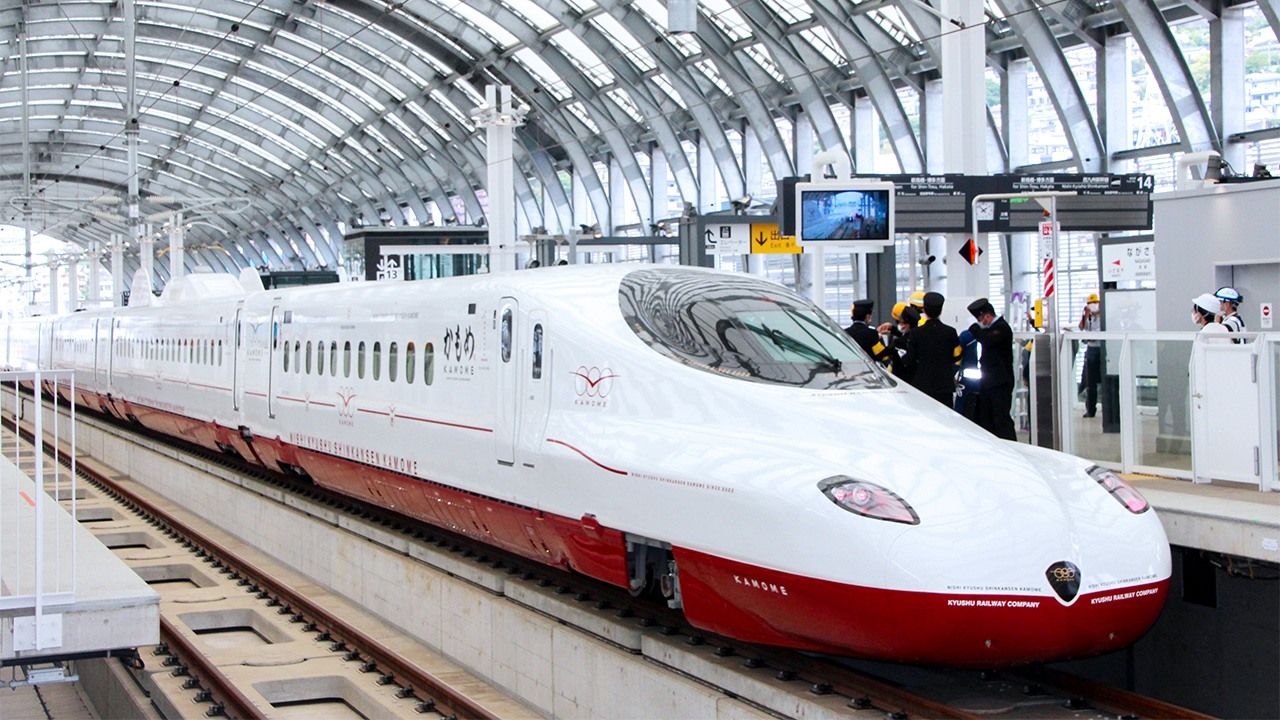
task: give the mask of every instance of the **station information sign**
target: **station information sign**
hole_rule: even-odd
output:
[[[1101,245],[1101,272],[1103,282],[1140,281],[1155,281],[1155,244],[1153,240]]]
[[[774,223],[752,223],[750,237],[750,253],[755,254],[799,254],[803,252],[802,248],[798,244],[794,236],[782,235],[778,224]]]
[[[1154,188],[1154,178],[1145,174],[1076,174],[972,176],[955,174],[933,175],[859,175],[858,179],[875,179],[894,182],[896,202],[895,219],[896,232],[949,233],[972,232],[972,199],[981,194],[1009,194],[1022,192],[1073,191],[1080,195],[1057,199],[1058,218],[1062,231],[1111,231],[1151,229],[1153,208],[1150,195]],[[1037,232],[1044,208],[1035,200],[1014,198],[980,203],[978,210],[979,232]]]

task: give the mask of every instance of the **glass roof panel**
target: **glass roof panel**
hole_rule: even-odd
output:
[[[686,107],[685,103],[678,92],[667,77],[658,73],[651,78],[651,82],[658,87],[678,106],[682,108]]]
[[[644,120],[643,116],[626,91],[620,88],[615,88],[608,92],[609,97],[616,103],[635,121],[640,122]]]
[[[528,21],[542,33],[561,24],[557,19],[548,12],[536,0],[501,0],[503,4]]]
[[[541,59],[533,50],[524,47],[514,53],[513,58],[540,81],[543,89],[558,100],[562,101],[568,98],[568,92],[565,84],[546,62]]]
[[[800,34],[818,53],[828,58],[839,58],[838,62],[833,63],[839,68],[848,64],[848,60],[844,52],[827,29],[820,25],[815,25],[802,30]]]
[[[613,44],[617,48],[621,55],[642,71],[654,69],[656,64],[648,50],[636,40],[632,34],[624,28],[622,24],[612,16],[607,14],[598,14],[589,21],[599,29]]]
[[[550,42],[563,51],[566,56],[598,87],[614,83],[614,76],[597,54],[591,49],[576,35],[570,30],[566,29],[552,36]]]
[[[744,48],[744,52],[772,77],[777,81],[785,84],[786,78],[782,72],[773,61],[771,57],[762,44],[757,43]]]
[[[511,33],[499,23],[488,16],[473,8],[469,2],[460,2],[453,1],[444,3],[449,12],[455,13],[460,16],[468,23],[502,47],[508,47],[516,45],[518,41],[517,37]]]
[[[585,107],[581,102],[576,101],[565,105],[566,115],[579,121],[585,125],[594,133],[599,134],[599,128],[590,116]]]
[[[813,16],[813,11],[805,0],[761,0],[780,15],[785,21],[792,24],[808,19]]]
[[[752,36],[752,32],[748,23],[728,0],[700,0],[700,4],[703,10],[703,15],[714,23],[734,41],[742,40]]]
[[[906,46],[913,45],[921,40],[911,23],[907,22],[897,7],[892,5],[885,5],[870,12],[869,16],[875,20],[880,26],[900,43]]]

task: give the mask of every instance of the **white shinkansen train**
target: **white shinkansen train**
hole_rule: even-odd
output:
[[[1169,589],[1170,548],[1160,523],[1143,498],[1116,475],[1072,456],[999,440],[879,369],[816,307],[780,286],[752,277],[674,266],[557,267],[441,280],[248,291],[232,276],[192,275],[173,284],[157,305],[15,321],[3,328],[0,349],[8,366],[76,369],[76,402],[148,428],[242,457],[542,562],[637,591],[658,587],[695,627],[749,641],[853,656],[968,667],[993,667],[1103,653],[1131,644],[1155,622]]]

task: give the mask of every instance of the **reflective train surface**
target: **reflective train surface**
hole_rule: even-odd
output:
[[[1170,548],[1160,523],[1141,496],[1111,472],[1064,454],[998,440],[949,409],[892,378],[869,360],[825,314],[787,289],[754,277],[675,266],[610,265],[554,268],[416,282],[356,283],[269,291],[247,290],[232,276],[193,274],[173,283],[156,305],[14,321],[2,329],[3,361],[13,367],[75,368],[77,402],[119,418],[246,459],[540,561],[632,590],[660,592],[696,627],[748,641],[861,657],[968,667],[993,667],[1103,653],[1131,644],[1153,624],[1169,592]]]

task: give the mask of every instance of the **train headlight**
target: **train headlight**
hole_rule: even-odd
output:
[[[823,480],[818,484],[819,489],[833,502],[843,509],[866,517],[918,526],[920,521],[918,516],[908,503],[890,490],[881,486],[842,475],[836,475]]]
[[[1093,466],[1086,471],[1094,479],[1131,513],[1139,514],[1149,510],[1149,504],[1140,493],[1111,470],[1097,466]]]

